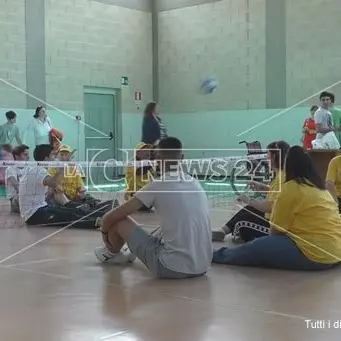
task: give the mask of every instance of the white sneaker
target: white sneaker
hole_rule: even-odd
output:
[[[118,265],[120,264],[124,264],[133,263],[136,258],[136,256],[130,252],[129,248],[127,246],[122,248],[121,251],[117,253],[113,253],[110,251],[104,246],[105,247],[97,247],[94,251],[96,257],[99,261],[103,263],[114,264]]]

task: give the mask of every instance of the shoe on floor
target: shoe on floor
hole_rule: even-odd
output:
[[[106,247],[97,247],[94,251],[96,257],[100,262],[108,264],[113,264],[120,265],[126,264],[133,263],[136,258],[136,256],[130,252],[129,248],[127,247],[123,247],[120,252],[116,253],[113,253],[109,251]]]
[[[215,242],[220,242],[224,241],[226,235],[224,231],[220,230],[216,231],[212,231],[212,241]]]

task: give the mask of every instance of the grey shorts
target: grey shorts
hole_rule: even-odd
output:
[[[128,245],[132,253],[134,253],[146,266],[152,273],[155,276],[159,278],[172,279],[182,279],[196,277],[204,275],[205,274],[199,274],[197,275],[180,273],[166,268],[159,260],[159,254],[162,247],[161,238],[152,235],[145,231],[139,227],[135,227],[132,233],[128,242]]]

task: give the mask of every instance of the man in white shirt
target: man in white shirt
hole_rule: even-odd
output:
[[[326,91],[325,91],[320,94],[320,101],[321,105],[317,111],[315,112],[314,117],[316,128],[317,136],[316,134],[316,139],[319,140],[323,138],[327,133],[334,132],[340,130],[340,127],[334,127],[333,124],[333,120],[331,112],[330,113],[329,108],[332,104],[332,102],[333,94],[330,93]]]
[[[160,140],[158,148],[161,165],[161,176],[153,181],[134,194],[133,198],[117,208],[112,210],[103,217],[101,229],[105,246],[95,249],[95,256],[104,263],[121,264],[132,262],[137,256],[156,277],[179,279],[201,276],[209,270],[213,254],[208,199],[199,182],[189,175],[182,172],[179,165],[182,158],[182,146],[180,141],[172,136]],[[155,208],[161,220],[161,229],[162,238],[148,234],[131,219],[129,215],[139,210],[143,205]],[[125,241],[130,250],[122,249]]]
[[[70,224],[71,228],[96,229],[96,219],[103,216],[111,207],[104,207],[99,210],[94,211],[90,214],[87,214],[81,210],[76,208],[57,207],[47,204],[46,199],[47,187],[57,189],[64,175],[64,169],[60,167],[58,172],[52,176],[48,174],[47,167],[42,166],[26,167],[19,183],[19,199],[20,213],[23,220],[29,225],[55,225],[64,226]],[[36,147],[34,151],[34,157],[35,161],[50,161],[52,156],[52,146],[44,144]]]
[[[25,168],[16,166],[9,166],[6,168],[5,179],[5,184],[7,193],[7,197],[10,201],[11,211],[13,213],[20,213],[19,200],[19,195],[18,197],[19,189],[19,182],[21,178]],[[19,145],[12,150],[13,157],[15,161],[29,161],[29,147],[26,145]]]

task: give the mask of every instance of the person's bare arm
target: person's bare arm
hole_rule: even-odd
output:
[[[249,205],[260,211],[264,213],[271,213],[272,209],[273,203],[266,200],[251,200],[249,203]]]
[[[244,195],[240,195],[237,200],[241,202],[243,202],[252,207],[264,213],[271,213],[273,204],[272,202],[265,200],[254,200]]]
[[[116,208],[111,210],[103,216],[102,225],[101,231],[104,233],[108,233],[112,226],[125,219],[130,215],[139,210],[143,205],[140,200],[134,197],[122,205]]]
[[[334,182],[333,182],[329,180],[327,180],[326,183],[326,188],[332,196],[334,200],[338,205],[339,203],[339,201],[338,200],[336,188]]]
[[[316,123],[316,132],[319,133],[328,133],[334,131],[335,131],[337,130],[333,127],[324,128],[323,129],[322,124],[320,124]]]
[[[63,168],[59,168],[56,174],[52,176],[53,175],[48,175],[44,178],[43,183],[44,186],[46,186],[50,187],[54,189],[58,189],[58,185],[59,186],[64,175],[64,171]]]
[[[19,183],[16,177],[12,176],[11,176],[7,178],[8,183],[12,185],[18,193],[19,187]]]
[[[269,191],[269,185],[259,182],[255,181],[254,182],[253,180],[250,184],[250,188],[255,191],[262,191],[266,192]]]
[[[18,127],[16,130],[15,137],[18,144],[21,145],[22,143],[22,141],[20,137],[20,133]]]

